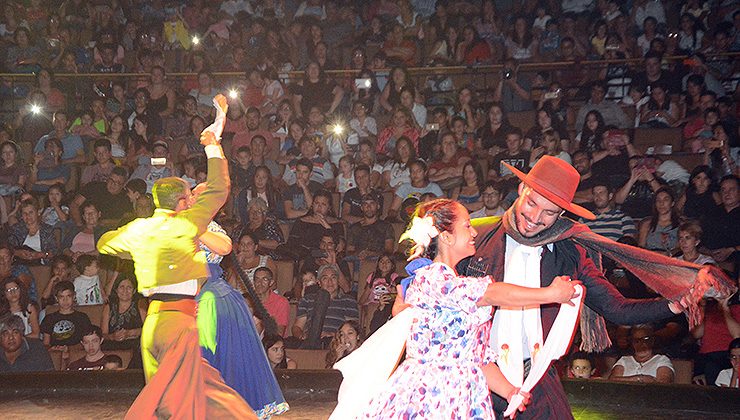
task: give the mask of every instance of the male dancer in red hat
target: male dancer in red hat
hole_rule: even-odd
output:
[[[728,279],[712,269],[680,262],[643,250],[622,245],[592,233],[583,225],[561,216],[567,211],[588,219],[594,219],[593,213],[571,202],[579,181],[579,174],[572,166],[557,158],[545,156],[526,174],[509,167],[521,181],[518,198],[502,218],[491,225],[478,228],[479,234],[476,239],[476,254],[458,267],[469,276],[492,275],[495,280],[531,287],[547,287],[558,275],[567,275],[581,281],[586,290],[584,304],[616,324],[628,325],[655,321],[671,317],[686,310],[693,316],[696,299],[710,286],[726,294],[733,288]],[[560,306],[552,304],[534,308],[498,308],[495,312],[490,344],[498,359],[497,363],[508,380],[516,386],[521,383],[549,335]],[[526,411],[519,414],[520,418],[545,418],[562,419],[573,418],[567,399],[554,368],[550,367],[531,392],[532,400]],[[624,298],[606,279],[599,267],[599,253],[621,262],[647,284],[671,299],[633,300]],[[582,333],[587,350],[599,350],[609,344],[602,319],[586,308],[581,315],[590,327]],[[493,403],[500,419],[507,402],[493,393]],[[553,338],[560,334],[572,334],[572,330],[553,332]]]

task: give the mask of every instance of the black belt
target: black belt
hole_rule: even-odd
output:
[[[176,301],[186,299],[192,300],[196,298],[191,295],[178,294],[166,293],[156,293],[148,297],[152,300],[156,300],[166,302]]]

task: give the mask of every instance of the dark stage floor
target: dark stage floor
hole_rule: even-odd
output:
[[[0,420],[29,419],[94,420],[121,419],[143,384],[143,376],[140,371],[122,372],[54,372],[46,374],[0,375]],[[566,380],[563,383],[576,419],[645,419],[668,420],[701,419],[740,419],[740,390],[706,388],[684,385],[638,385],[598,381]],[[281,371],[277,376],[292,409],[279,419],[321,420],[327,418],[335,406],[336,394],[342,376],[336,371]]]

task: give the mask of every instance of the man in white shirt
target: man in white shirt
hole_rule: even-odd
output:
[[[502,216],[505,210],[502,206],[503,191],[500,184],[492,181],[490,181],[485,186],[481,193],[481,197],[484,205],[484,207],[471,213],[470,214],[471,219],[492,216]]]

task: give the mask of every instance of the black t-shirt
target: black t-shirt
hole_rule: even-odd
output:
[[[361,201],[362,196],[359,190],[360,189],[356,187],[347,191],[344,195],[342,201],[343,205],[347,205],[350,206],[350,215],[356,217],[362,217],[363,215],[361,208],[362,200]],[[378,203],[379,209],[383,209],[383,204],[384,202],[382,193],[372,188],[369,193],[373,195]]]
[[[40,331],[45,334],[49,334],[51,337],[50,346],[62,345],[75,345],[81,342],[83,332],[89,327],[91,323],[88,316],[84,313],[77,311],[70,314],[62,314],[58,312],[47,314],[40,326]]]
[[[617,190],[627,182],[630,178],[629,157],[626,153],[621,153],[623,154],[612,156],[608,156],[592,164],[592,177],[608,183],[613,189]]]
[[[708,249],[715,250],[721,248],[734,247],[740,244],[740,207],[737,207],[728,213],[722,208],[702,220],[703,236],[702,242]]]
[[[509,123],[503,123],[495,133],[491,132],[491,127],[487,124],[478,130],[477,137],[481,139],[482,146],[484,149],[488,149],[494,146],[498,146],[504,150],[506,147],[506,134],[511,131],[512,127]]]
[[[106,182],[99,182],[91,182],[86,185],[80,190],[80,194],[90,201],[95,204],[97,209],[101,212],[103,219],[112,219],[117,220],[122,218],[126,212],[132,211],[132,206],[130,201],[123,190],[118,195],[112,195],[107,189]]]
[[[652,89],[652,85],[660,85],[666,87],[670,93],[676,94],[681,91],[679,80],[670,72],[662,69],[660,77],[656,80],[651,82],[647,80],[647,75],[644,71],[636,74],[633,77],[633,83],[643,87]]]
[[[282,197],[283,201],[291,201],[294,210],[304,210],[308,208],[304,194],[302,188],[295,183],[287,188],[284,192]],[[321,184],[314,181],[309,181],[308,188],[311,193],[314,194],[322,188]]]
[[[507,150],[493,157],[488,169],[495,169],[499,176],[509,175],[513,173],[501,163],[505,162],[519,170],[526,173],[529,169],[529,161],[530,153],[525,151],[521,151],[515,155],[510,155]]]
[[[393,242],[394,238],[393,228],[388,222],[378,219],[375,223],[365,226],[360,222],[353,224],[349,227],[348,236],[348,244],[354,247],[356,253],[365,250],[381,253],[385,248],[385,241],[389,239]]]
[[[301,109],[304,115],[308,115],[310,109],[315,106],[320,108],[323,112],[327,112],[329,109],[333,99],[333,90],[335,86],[333,82],[324,80],[317,83],[304,82],[304,86],[295,86],[295,93],[302,96],[301,103]]]

